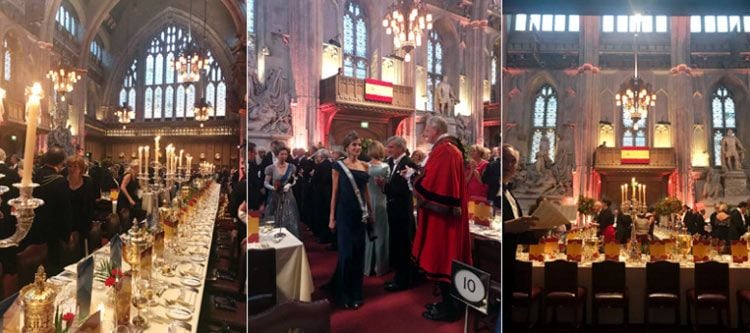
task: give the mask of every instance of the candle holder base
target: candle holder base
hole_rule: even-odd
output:
[[[4,239],[0,239],[0,248],[6,248],[18,245],[27,235],[34,221],[35,214],[34,210],[45,203],[43,200],[37,198],[33,198],[32,193],[34,188],[38,187],[40,185],[35,183],[27,184],[16,183],[12,186],[19,188],[19,197],[10,200],[8,203],[14,210],[13,215],[16,216],[17,221],[15,233]]]

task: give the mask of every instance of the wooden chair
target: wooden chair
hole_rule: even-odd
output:
[[[275,305],[277,297],[276,292],[276,256],[275,249],[271,248],[267,249],[254,249],[248,250],[248,267],[247,271],[248,291],[248,310],[250,315],[257,314]]]
[[[593,263],[592,268],[592,321],[595,326],[599,323],[599,312],[600,308],[620,308],[623,312],[623,319],[624,325],[629,325],[629,303],[628,292],[625,280],[625,263],[606,260],[607,261]]]
[[[695,263],[694,288],[686,290],[688,322],[696,332],[699,328],[698,317],[698,311],[702,309],[708,309],[716,311],[716,315],[717,321],[720,326],[725,327],[723,319],[722,312],[726,315],[726,323],[730,324],[729,311],[729,265],[725,263],[721,263],[713,261]],[[691,319],[691,311],[695,311],[695,324]]]
[[[650,309],[655,307],[658,308],[670,308],[674,309],[674,324],[678,326],[681,324],[680,310],[680,269],[679,264],[666,261],[659,261],[655,262],[650,262],[646,264],[646,291],[644,295],[644,323],[648,332],[650,326]]]
[[[559,308],[573,308],[574,318],[572,324],[576,332],[586,321],[586,296],[587,292],[586,288],[578,285],[577,271],[578,267],[576,262],[572,262],[563,260],[558,260],[545,263],[545,278],[544,293],[542,311],[543,315],[542,322],[546,322],[547,316],[547,308],[553,307],[553,321],[557,323],[557,313]],[[582,321],[579,321],[579,310],[582,306]]]
[[[535,323],[531,321],[531,317],[533,305],[540,300],[540,296],[543,290],[540,287],[532,285],[532,270],[533,266],[531,262],[516,261],[515,272],[515,289],[512,293],[512,299],[511,308],[526,308],[526,318],[524,323],[527,330],[531,330],[534,326]],[[539,305],[539,318],[541,321],[541,305]],[[506,320],[510,320],[510,318],[506,318]]]
[[[281,304],[254,316],[252,315],[248,318],[247,325],[249,332],[285,332],[294,329],[298,329],[303,332],[308,333],[326,333],[331,332],[330,318],[331,310],[328,300],[322,300],[311,303],[303,303],[294,301]]]

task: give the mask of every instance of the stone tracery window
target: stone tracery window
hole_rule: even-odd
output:
[[[367,77],[368,60],[367,55],[368,34],[365,15],[360,5],[350,0],[346,5],[343,20],[344,37],[343,40],[343,52],[344,58],[343,71],[345,76],[353,77],[363,79]]]
[[[625,147],[643,147],[647,146],[647,141],[646,137],[647,131],[647,117],[645,116],[640,119],[637,123],[637,129],[635,128],[632,120],[628,112],[625,108],[621,108],[622,112],[622,123],[623,127],[622,146]]]
[[[67,32],[70,36],[75,38],[77,35],[76,31],[78,23],[78,20],[73,11],[61,5],[58,10],[56,17],[56,21],[58,29]]]
[[[11,44],[7,35],[3,38],[3,77],[4,81],[10,81],[12,77],[13,67],[13,52]]]
[[[443,74],[443,46],[439,34],[434,30],[429,32],[427,44],[427,76],[428,74],[427,83],[427,104],[425,108],[426,111],[434,111],[434,90],[441,81]]]
[[[556,91],[550,85],[544,85],[539,90],[534,101],[534,106],[532,124],[532,136],[531,147],[529,157],[529,161],[533,164],[536,160],[536,156],[540,149],[543,136],[549,141],[549,156],[554,162],[554,158],[556,139],[557,113],[558,107]]]
[[[714,166],[721,166],[721,140],[729,129],[736,130],[736,122],[735,105],[732,93],[725,87],[719,86],[713,94],[711,100],[711,111],[713,131],[713,144]]]
[[[135,59],[125,77],[120,94],[120,104],[127,97],[129,104],[135,109],[137,105],[142,111],[143,119],[150,120],[183,120],[193,118],[193,105],[204,95],[214,108],[214,117],[226,117],[226,106],[227,88],[222,70],[217,61],[213,59],[211,52],[207,53],[211,61],[211,66],[208,73],[201,71],[201,82],[186,84],[180,81],[176,72],[170,65],[172,60],[179,51],[181,46],[191,42],[187,29],[174,25],[169,25],[162,31],[154,35],[144,53],[145,64]],[[142,91],[144,101],[142,106],[136,103],[136,91]],[[203,94],[196,94],[196,85],[205,87]],[[146,74],[143,78],[136,77],[138,72]]]

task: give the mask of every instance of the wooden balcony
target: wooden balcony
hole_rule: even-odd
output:
[[[397,85],[393,85],[393,98],[391,103],[382,103],[365,100],[365,80],[353,78],[340,75],[336,75],[320,81],[320,106],[327,106],[335,105],[337,109],[351,111],[366,111],[394,116],[408,116],[414,111],[414,91],[413,87]]]
[[[621,148],[598,147],[595,152],[594,167],[597,169],[631,169],[636,170],[651,169],[672,169],[676,168],[676,156],[674,148],[649,148],[649,160],[648,164],[622,164],[621,157]]]

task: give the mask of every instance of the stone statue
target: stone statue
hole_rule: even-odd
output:
[[[548,137],[542,136],[540,141],[539,148],[535,156],[536,160],[535,165],[535,172],[541,173],[550,166],[552,165],[552,161],[550,157],[550,142]]]
[[[67,124],[69,114],[68,109],[69,105],[65,102],[58,100],[55,104],[55,111],[52,115],[53,130],[48,134],[47,141],[48,147],[59,146],[64,150],[67,156],[73,156],[76,152],[73,143],[73,136],[71,130],[71,126]]]
[[[470,116],[455,116],[456,123],[455,121],[456,127],[456,137],[460,139],[463,143],[472,142],[470,137],[471,133],[471,129],[469,125],[470,121]]]
[[[730,171],[742,170],[742,162],[744,159],[744,148],[742,144],[731,129],[729,129],[721,141],[721,156],[724,169]]]
[[[291,98],[289,92],[285,87],[288,87],[286,79],[283,75],[283,70],[279,68],[271,68],[264,84],[257,80],[256,75],[251,75],[252,80],[250,90],[249,88],[250,97],[248,101],[248,131],[261,131],[274,134],[290,134],[291,126],[291,111],[290,104]]]
[[[722,194],[721,175],[718,171],[717,173],[713,168],[709,168],[706,172],[704,186],[701,194],[703,199],[715,199],[723,196]]]
[[[439,114],[453,117],[454,106],[458,101],[453,92],[451,86],[448,82],[448,76],[443,75],[441,82],[436,86],[434,91],[435,103],[437,107],[436,109]]]

